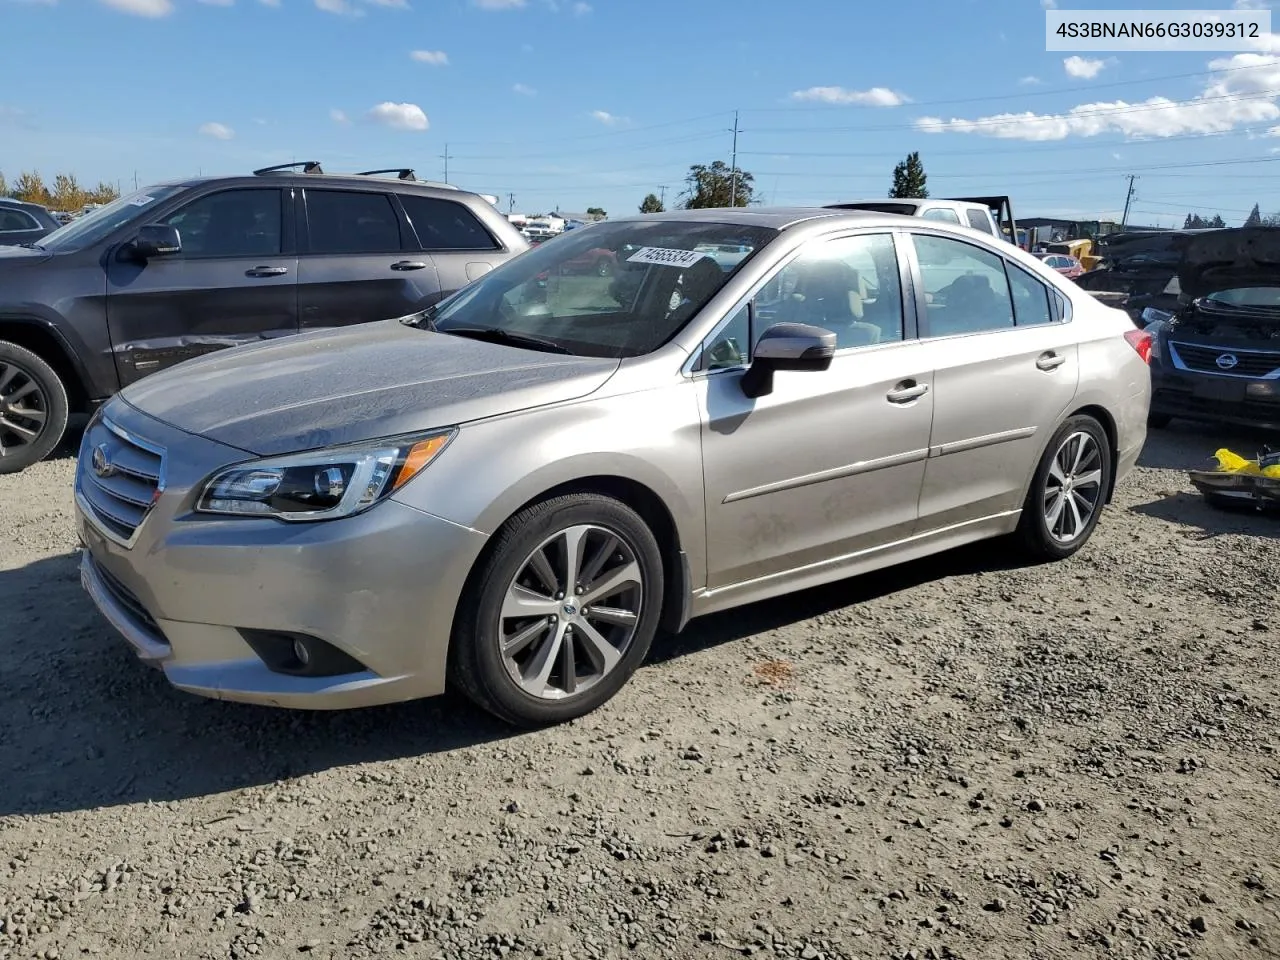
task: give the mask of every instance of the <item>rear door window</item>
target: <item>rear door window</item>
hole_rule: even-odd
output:
[[[928,336],[933,337],[989,332],[1014,328],[1014,310],[1003,259],[975,245],[947,237],[917,234],[912,236],[925,293]]]
[[[21,231],[38,229],[39,225],[36,220],[24,211],[0,207],[0,230],[7,231]]]
[[[374,192],[309,189],[305,192],[310,254],[350,255],[398,252],[401,248],[400,221],[388,194]]]
[[[498,250],[498,244],[471,211],[462,204],[436,198],[402,194],[400,199],[423,250]]]

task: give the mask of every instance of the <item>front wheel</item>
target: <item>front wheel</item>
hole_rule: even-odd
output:
[[[38,355],[25,348],[9,342],[0,341],[0,474],[16,473],[47,457],[62,439],[69,417],[69,404],[66,389],[56,372]]]
[[[659,620],[664,592],[661,553],[653,533],[636,513],[620,501],[594,494],[574,494],[549,499],[523,510],[505,524],[463,596],[450,644],[450,681],[478,705],[514,725],[529,727],[558,723],[587,714],[614,696],[645,659]]]
[[[1033,478],[1019,523],[1018,534],[1029,555],[1042,560],[1063,559],[1077,552],[1088,540],[1097,524],[1107,496],[1113,467],[1110,443],[1101,425],[1089,416],[1076,416],[1067,420],[1054,435],[1047,447]]]

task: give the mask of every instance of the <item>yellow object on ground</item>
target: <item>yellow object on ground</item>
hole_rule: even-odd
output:
[[[1270,465],[1264,468],[1259,466],[1259,460],[1249,460],[1223,447],[1215,453],[1219,471],[1225,473],[1242,474],[1280,479],[1280,465]]]

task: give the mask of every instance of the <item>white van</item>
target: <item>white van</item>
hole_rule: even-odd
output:
[[[825,205],[834,209],[858,209],[920,217],[966,226],[997,237],[1002,235],[989,206],[983,203],[960,200],[908,198],[894,198],[879,200],[858,200]]]

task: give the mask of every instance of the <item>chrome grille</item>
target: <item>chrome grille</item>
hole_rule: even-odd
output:
[[[1280,376],[1280,351],[1245,350],[1236,348],[1178,342],[1171,342],[1170,345],[1179,364],[1184,368],[1193,371],[1255,379],[1269,379]],[[1218,359],[1225,356],[1234,357],[1236,362],[1231,366],[1223,367],[1218,364]]]
[[[130,546],[137,531],[163,487],[164,452],[161,448],[128,433],[103,416],[90,422],[81,445],[77,472],[76,491],[81,502],[103,533],[120,543]]]

